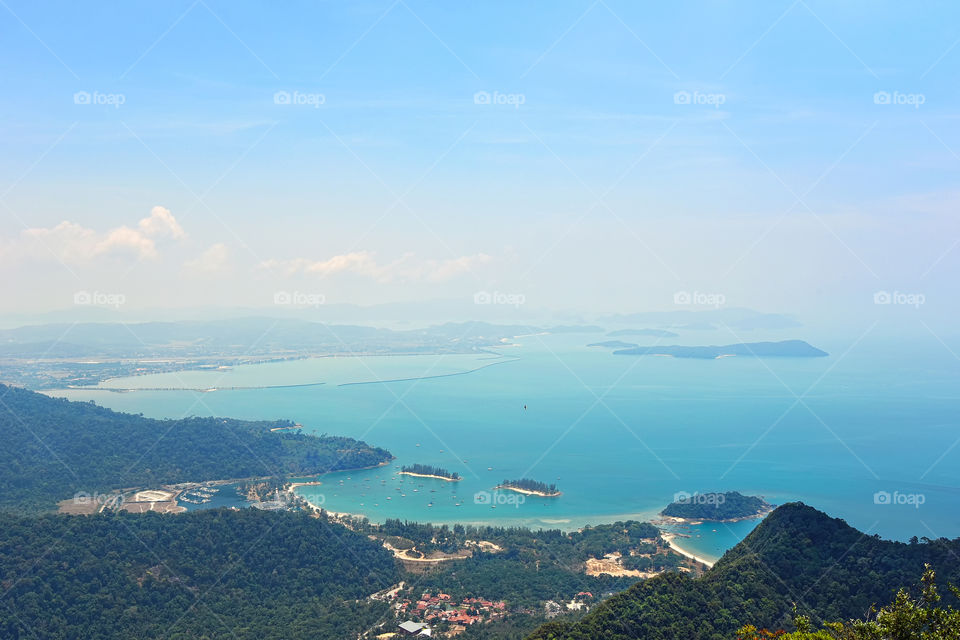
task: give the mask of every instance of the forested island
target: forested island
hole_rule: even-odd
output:
[[[746,496],[736,491],[726,492],[698,493],[686,495],[681,497],[661,511],[661,515],[671,517],[691,520],[730,521],[758,517],[770,512],[774,507],[760,497],[752,496]]]
[[[671,356],[681,358],[715,359],[729,356],[754,357],[827,357],[828,353],[817,348],[802,340],[788,340],[776,342],[765,342],[743,343],[720,346],[683,346],[679,345],[663,346],[639,346],[614,351],[613,355],[632,355],[636,356],[649,355]]]
[[[535,495],[543,497],[557,497],[563,494],[557,488],[555,484],[548,484],[534,480],[525,478],[516,480],[505,480],[494,489],[509,490],[525,494]]]
[[[460,474],[438,467],[420,464],[415,464],[411,465],[403,465],[399,474],[421,477],[433,478],[448,481],[460,481],[462,478]]]
[[[57,502],[82,492],[88,494],[140,487],[155,488],[160,485],[215,480],[316,475],[329,472],[378,466],[394,459],[388,451],[347,437],[306,435],[297,431],[270,431],[279,426],[293,426],[292,421],[248,421],[209,417],[160,420],[111,411],[89,402],[74,402],[0,384],[4,407],[0,414],[0,428],[5,446],[0,449],[0,509],[30,512],[53,510]]]

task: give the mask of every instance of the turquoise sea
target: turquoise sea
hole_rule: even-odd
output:
[[[321,486],[300,489],[303,496],[331,510],[364,514],[374,521],[393,518],[438,522],[478,522],[568,528],[626,518],[651,518],[680,492],[734,490],[766,497],[773,504],[800,499],[867,532],[889,538],[960,536],[960,362],[932,341],[907,344],[849,337],[809,341],[831,353],[831,357],[708,360],[614,356],[607,350],[583,346],[601,339],[597,334],[521,336],[519,346],[497,349],[500,355],[336,357],[257,365],[226,371],[183,372],[110,381],[107,387],[218,389],[208,392],[182,390],[114,392],[99,390],[53,392],[58,395],[159,418],[212,414],[251,419],[291,418],[310,432],[348,435],[388,449],[398,458],[389,467],[325,476]],[[715,559],[748,533],[756,522],[694,526],[682,546]],[[528,497],[522,503],[490,490],[502,480],[523,476],[557,484],[564,494],[554,499]],[[439,465],[464,476],[457,484],[396,475],[400,464]]]

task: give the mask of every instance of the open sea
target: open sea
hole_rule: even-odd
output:
[[[609,350],[584,346],[605,339],[599,334],[520,336],[518,346],[496,349],[497,354],[335,357],[246,366],[224,371],[191,371],[112,380],[103,387],[165,389],[121,392],[67,390],[50,393],[161,419],[210,414],[248,419],[290,419],[303,424],[306,433],[346,435],[389,449],[397,458],[389,467],[324,476],[322,485],[298,490],[304,497],[332,511],[362,514],[375,521],[393,518],[435,522],[487,523],[569,529],[621,519],[653,517],[680,492],[736,490],[779,504],[799,499],[870,534],[896,539],[960,536],[960,362],[933,341],[912,344],[857,341],[857,337],[809,342],[832,353],[829,358],[726,358],[715,360],[613,356]],[[753,529],[756,520],[729,524],[707,523],[684,530],[691,537],[678,541],[685,549],[715,559]],[[521,476],[556,484],[564,495],[552,499],[491,492],[499,482]],[[455,483],[396,475],[401,464],[426,463],[460,473],[464,480]]]

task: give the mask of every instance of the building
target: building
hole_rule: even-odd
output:
[[[432,630],[424,623],[413,622],[408,620],[398,625],[399,632],[403,635],[411,636],[428,637],[432,637]]]

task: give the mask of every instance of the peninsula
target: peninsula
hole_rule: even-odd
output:
[[[789,340],[777,342],[765,342],[743,343],[720,346],[684,346],[680,345],[662,346],[641,346],[613,351],[613,355],[652,355],[671,356],[681,358],[715,359],[732,356],[759,357],[826,357],[828,353],[817,348],[802,340]]]

